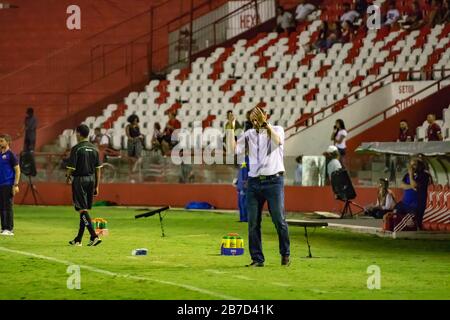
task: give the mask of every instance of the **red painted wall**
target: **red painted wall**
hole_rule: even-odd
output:
[[[139,206],[160,206],[169,205],[175,207],[184,207],[189,201],[205,201],[220,209],[237,209],[237,192],[231,185],[224,185],[150,184],[103,184],[100,190],[100,195],[96,200],[107,200],[115,202],[120,205]],[[303,187],[285,186],[285,205],[286,211],[295,212],[327,211],[336,212],[342,208],[342,203],[334,199],[331,187]],[[38,204],[53,205],[71,205],[71,187],[61,183],[37,183],[36,187],[42,199]],[[376,188],[355,188],[358,196],[355,202],[362,205],[366,205],[374,202],[376,198]],[[21,184],[21,194],[16,196],[15,204],[35,204],[30,191],[24,200],[23,198],[26,190],[26,184]],[[395,190],[397,199],[401,199],[401,190]]]

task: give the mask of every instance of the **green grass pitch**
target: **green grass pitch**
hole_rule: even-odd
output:
[[[110,233],[98,247],[86,247],[88,238],[86,232],[83,247],[69,247],[67,241],[73,239],[78,227],[78,215],[69,207],[49,207],[15,206],[15,237],[0,237],[0,299],[261,299],[450,299],[450,245],[448,241],[428,241],[384,239],[369,235],[355,234],[324,229],[309,229],[313,255],[320,258],[306,259],[307,249],[302,228],[290,226],[292,264],[287,268],[280,265],[277,236],[270,218],[263,217],[263,245],[267,265],[263,268],[247,268],[243,266],[250,261],[246,240],[245,245],[246,251],[243,256],[227,257],[219,255],[221,238],[229,232],[236,232],[247,239],[247,224],[237,222],[237,215],[202,212],[172,211],[165,216],[166,237],[162,238],[157,216],[135,220],[135,209],[100,207],[91,210],[91,216],[107,219]],[[367,268],[371,265],[379,266],[381,273],[381,289],[369,290],[367,286],[368,275]],[[67,270],[71,264],[80,266],[80,289],[68,289],[67,282],[70,275]],[[131,256],[131,251],[137,248],[148,248],[150,254],[140,257]]]

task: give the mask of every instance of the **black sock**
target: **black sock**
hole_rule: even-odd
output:
[[[90,234],[91,238],[91,240],[95,239],[97,236],[94,229],[92,225],[91,219],[87,211],[86,211],[82,213],[81,214],[81,218],[83,221],[85,226],[88,230]]]
[[[82,218],[81,213],[80,216],[79,229],[78,234],[75,239],[77,242],[81,242],[82,240],[85,229],[85,224]]]

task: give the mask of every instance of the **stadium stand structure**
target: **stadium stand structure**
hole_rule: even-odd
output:
[[[334,44],[327,52],[308,51],[306,48],[317,40],[322,20],[336,21],[341,14],[343,1],[324,1],[321,11],[316,11],[307,22],[298,26],[296,31],[291,33],[260,33],[251,40],[241,39],[228,47],[218,47],[209,57],[198,57],[189,68],[172,70],[165,80],[153,80],[140,92],[130,92],[122,104],[109,104],[100,117],[88,117],[85,121],[91,128],[102,126],[112,138],[115,148],[126,148],[124,129],[127,117],[132,114],[140,116],[143,127],[143,133],[147,135],[146,148],[150,148],[150,138],[154,122],[164,125],[169,111],[176,111],[184,128],[192,128],[195,121],[200,121],[203,127],[224,128],[226,110],[232,110],[242,119],[246,111],[257,105],[265,109],[270,115],[271,122],[286,127],[307,127],[312,114],[325,110],[320,117],[325,118],[388,84],[388,80],[380,82],[369,90],[360,89],[391,73],[396,73],[394,81],[423,80],[437,80],[450,75],[450,71],[446,69],[450,66],[450,24],[436,26],[432,28],[426,26],[411,32],[397,28],[366,31],[360,27],[351,42]],[[65,131],[60,137],[61,147],[67,147],[70,140],[70,131]],[[407,6],[403,5],[399,7],[404,14]],[[408,73],[412,70],[421,70],[422,72]],[[333,104],[334,108],[325,108]],[[384,1],[377,1],[383,6]]]
[[[450,231],[450,187],[447,185],[431,185],[428,191],[428,202],[423,221],[423,226],[425,230],[438,231]]]

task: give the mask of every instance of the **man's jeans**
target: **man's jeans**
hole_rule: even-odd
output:
[[[248,183],[247,196],[248,227],[249,235],[249,247],[252,260],[258,262],[264,262],[264,256],[262,251],[261,232],[262,211],[265,201],[267,201],[270,214],[277,231],[279,240],[279,249],[281,256],[290,256],[290,243],[287,224],[285,220],[284,209],[284,179],[282,175],[277,177],[267,178],[263,180],[256,178],[249,177]]]

